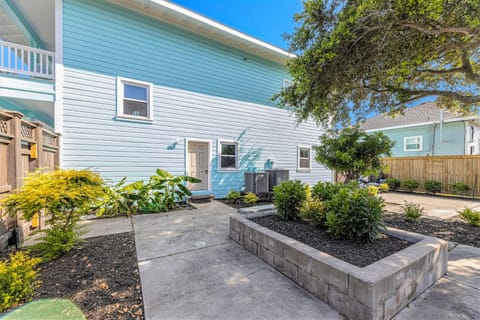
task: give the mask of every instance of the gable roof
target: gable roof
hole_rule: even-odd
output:
[[[106,0],[157,19],[198,34],[208,38],[274,62],[284,64],[295,55],[275,46],[229,27],[171,2],[164,0]]]
[[[443,120],[450,120],[458,118],[458,120],[464,119],[458,115],[438,107],[434,102],[426,102],[416,106],[405,109],[403,114],[400,115],[393,118],[387,115],[380,115],[366,120],[360,127],[364,130],[372,130],[403,126],[412,126],[418,123],[418,125],[427,123],[438,122],[441,120],[440,114],[443,110]]]

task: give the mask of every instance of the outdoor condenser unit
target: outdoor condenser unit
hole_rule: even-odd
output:
[[[273,191],[273,187],[285,181],[289,181],[289,170],[287,169],[273,169],[271,170],[267,170],[268,175],[269,187],[269,191]]]
[[[269,177],[267,172],[245,172],[244,176],[245,178],[245,191],[248,192],[252,192],[256,194],[263,193],[265,193],[269,191],[269,184],[268,179]]]

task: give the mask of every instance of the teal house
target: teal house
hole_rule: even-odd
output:
[[[60,136],[60,165],[67,168],[90,168],[99,172],[106,178],[116,181],[126,176],[130,181],[147,178],[159,167],[177,175],[186,174],[202,178],[202,183],[191,187],[197,194],[208,193],[222,199],[230,189],[241,190],[245,184],[243,172],[279,168],[289,170],[290,178],[312,183],[322,180],[332,181],[332,172],[314,161],[312,150],[323,130],[313,121],[298,124],[288,110],[278,108],[270,98],[290,82],[285,64],[293,56],[285,51],[165,0],[0,0],[0,109],[21,111],[28,119],[41,121],[51,126]]]
[[[474,155],[480,154],[480,116],[476,115],[467,117],[461,116],[439,108],[435,103],[428,102],[406,109],[403,114],[394,118],[381,115],[367,119],[360,127],[367,132],[382,132],[395,142],[392,152],[394,157],[431,156]]]

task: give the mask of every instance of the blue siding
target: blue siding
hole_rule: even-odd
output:
[[[64,65],[68,67],[97,72],[108,75],[115,75],[142,80],[165,86],[266,105],[273,105],[271,98],[282,86],[283,79],[289,78],[285,67],[199,36],[146,16],[141,15],[101,0],[64,0]]]
[[[420,156],[433,155],[437,156],[444,155],[464,155],[465,149],[465,131],[463,121],[443,124],[442,140],[440,136],[440,125],[426,125],[414,127],[385,130],[381,131],[396,143],[392,150],[393,156],[395,157],[414,156]],[[404,137],[410,137],[413,136],[423,136],[423,142],[422,151],[404,151]]]
[[[312,184],[320,180],[332,180],[331,172],[312,160],[312,172],[297,172],[297,145],[315,145],[322,130],[312,121],[299,125],[287,110],[269,107],[271,96],[278,91],[287,75],[283,66],[244,53],[101,1],[87,1],[65,0],[64,59],[65,63],[62,147],[62,166],[76,168],[90,167],[100,172],[105,177],[115,181],[125,176],[131,181],[148,178],[159,167],[177,175],[186,173],[186,139],[205,139],[211,141],[211,186],[216,197],[224,197],[231,188],[239,190],[244,186],[243,173],[248,170],[263,170],[268,159],[276,159],[276,167],[290,169],[291,179],[299,179]],[[149,124],[116,120],[116,75],[154,83],[153,123]],[[239,142],[240,170],[232,172],[218,171],[218,140],[235,140]],[[246,62],[241,56],[247,56]],[[182,143],[174,144],[178,139]]]

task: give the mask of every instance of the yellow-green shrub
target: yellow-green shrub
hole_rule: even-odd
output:
[[[319,226],[325,224],[326,214],[325,207],[323,202],[317,199],[305,200],[300,210],[300,217],[314,226]]]
[[[377,196],[379,189],[378,187],[371,185],[373,186],[368,186],[368,191],[369,195],[376,196]]]
[[[75,243],[78,237],[74,229],[81,216],[89,210],[94,200],[101,196],[103,189],[103,181],[99,175],[88,170],[64,170],[59,169],[49,172],[37,171],[28,175],[24,180],[24,185],[1,201],[0,206],[6,207],[11,214],[21,211],[25,219],[31,220],[34,214],[44,209],[49,217],[47,221],[50,228],[45,229],[45,241],[53,240],[53,243],[43,246],[49,259],[67,251],[72,247],[71,243]],[[61,241],[56,245],[55,241]]]
[[[0,312],[10,308],[16,304],[27,301],[31,299],[36,288],[40,285],[40,281],[36,280],[38,276],[38,271],[35,267],[42,260],[38,258],[33,258],[21,251],[10,255],[9,259],[0,262]]]
[[[243,200],[248,206],[252,206],[259,201],[259,197],[253,193],[251,192],[249,192],[243,196]]]
[[[382,192],[388,192],[390,189],[389,185],[387,183],[383,183],[379,185],[379,191]]]

